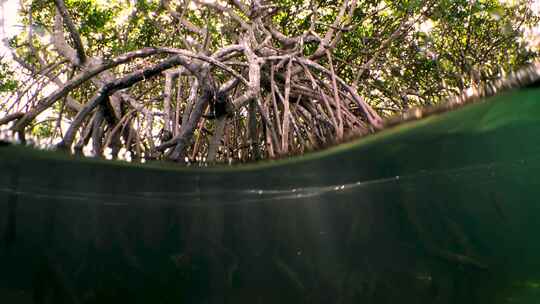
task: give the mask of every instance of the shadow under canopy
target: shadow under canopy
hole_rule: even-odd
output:
[[[4,303],[488,303],[540,303],[540,243],[537,239],[540,223],[540,89],[522,89],[513,91],[449,112],[398,126],[360,140],[300,157],[237,167],[183,168],[165,164],[139,165],[91,159],[75,159],[59,153],[40,151],[14,145],[0,147],[0,300]]]

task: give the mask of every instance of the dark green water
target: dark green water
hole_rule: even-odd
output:
[[[540,224],[540,123],[540,91],[524,90],[508,94],[443,115],[387,131],[364,140],[300,158],[237,168],[177,169],[164,166],[138,166],[100,161],[70,159],[61,155],[14,147],[0,147],[0,303],[451,303],[540,303],[540,244],[537,240]]]

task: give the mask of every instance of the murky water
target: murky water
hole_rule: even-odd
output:
[[[127,169],[114,168],[104,173],[102,169],[80,168],[74,176],[87,176],[82,180],[66,177],[64,164],[49,164],[50,171],[36,168],[35,174],[25,174],[26,164],[13,165],[10,175],[3,174],[0,189],[0,296],[21,303],[382,303],[540,303],[540,242],[535,241],[540,223],[540,181],[534,178],[540,168],[539,160],[530,158],[513,161],[488,163],[445,170],[421,171],[414,174],[369,180],[355,180],[333,184],[326,181],[337,180],[338,171],[328,171],[328,178],[320,177],[310,187],[286,186],[272,179],[281,177],[271,173],[260,178],[269,180],[255,187],[247,182],[252,176],[236,179],[229,188],[215,182],[221,173],[200,173],[172,179],[166,172],[151,173],[151,184]]]

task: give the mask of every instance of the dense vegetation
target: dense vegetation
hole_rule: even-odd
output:
[[[540,20],[531,10],[531,1],[466,0],[332,1],[318,0],[242,1],[172,1],[22,0],[20,13],[26,30],[8,41],[18,68],[10,67],[5,59],[0,67],[0,125],[11,130],[23,141],[30,137],[44,140],[66,151],[133,160],[166,159],[183,162],[243,162],[301,153],[340,141],[345,137],[372,132],[381,127],[383,118],[414,106],[432,104],[468,89],[472,91],[532,60],[538,55],[529,43],[525,32]]]

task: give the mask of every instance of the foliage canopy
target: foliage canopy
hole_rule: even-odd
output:
[[[77,0],[22,0],[20,13],[26,30],[9,41],[14,59],[21,68],[14,74],[4,62],[0,69],[0,93],[4,98],[0,110],[0,124],[17,133],[22,141],[28,136],[45,139],[59,148],[76,153],[91,150],[92,155],[136,160],[161,159],[196,162],[243,162],[300,153],[340,141],[349,136],[368,133],[381,127],[382,118],[416,106],[432,104],[470,88],[475,89],[533,60],[538,54],[527,42],[526,31],[540,21],[531,9],[531,1],[465,0],[334,1],[316,0],[245,1],[241,0],[218,1],[142,0],[119,1]]]

